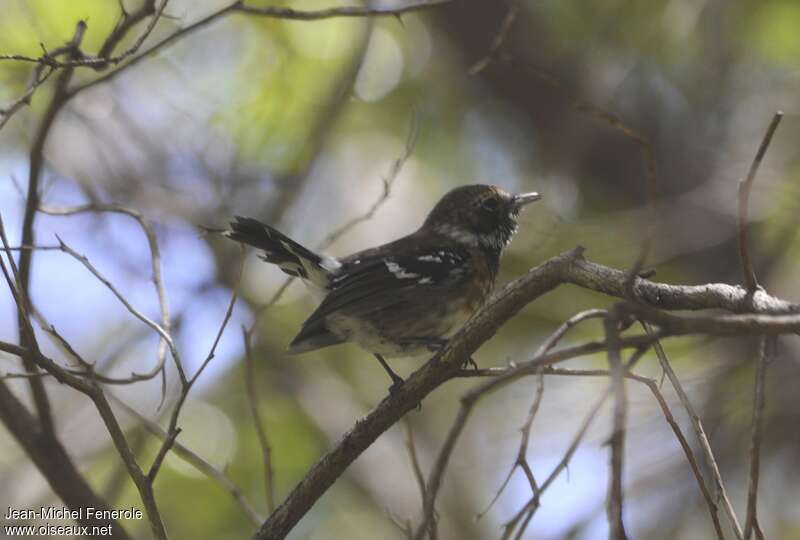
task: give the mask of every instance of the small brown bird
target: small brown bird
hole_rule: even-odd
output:
[[[475,312],[485,301],[494,287],[501,253],[516,231],[518,214],[525,205],[540,199],[539,193],[511,194],[496,186],[484,185],[468,185],[451,190],[434,207],[419,230],[398,240],[339,259],[314,253],[273,228],[252,218],[236,217],[226,235],[232,239],[261,249],[263,260],[279,266],[283,272],[302,279],[325,291],[326,295],[318,307],[304,323],[287,350],[291,353],[301,353],[345,342],[352,342],[373,353],[392,379],[391,392],[404,382],[386,363],[384,356],[408,356],[440,348]]]

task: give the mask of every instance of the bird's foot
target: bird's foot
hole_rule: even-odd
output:
[[[478,366],[475,360],[470,356],[463,362],[462,367],[463,369],[471,368],[475,370],[478,370]]]

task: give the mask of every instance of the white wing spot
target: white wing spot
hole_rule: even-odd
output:
[[[426,277],[418,281],[418,284],[427,284],[432,283],[432,279],[430,277]]]
[[[418,257],[419,262],[420,261],[424,261],[435,262],[441,263],[442,261],[443,260],[439,257],[434,255],[425,255],[423,256]]]
[[[335,258],[328,256],[323,256],[320,265],[322,268],[331,272],[337,270],[342,266],[340,262]]]
[[[384,260],[384,262],[389,272],[391,272],[396,278],[400,279],[404,279],[415,278],[420,277],[420,274],[412,273],[408,272],[398,264],[392,261]]]

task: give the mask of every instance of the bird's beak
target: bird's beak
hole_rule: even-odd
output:
[[[526,193],[518,194],[513,197],[512,202],[515,210],[518,210],[525,206],[542,198],[540,194],[536,192]]]

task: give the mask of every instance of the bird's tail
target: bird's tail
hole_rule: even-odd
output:
[[[262,257],[265,261],[277,265],[284,273],[306,280],[315,285],[325,288],[329,285],[331,276],[341,265],[336,259],[314,253],[275,229],[255,219],[236,216],[235,221],[231,222],[231,229],[223,234],[234,240],[247,244],[263,251]]]

